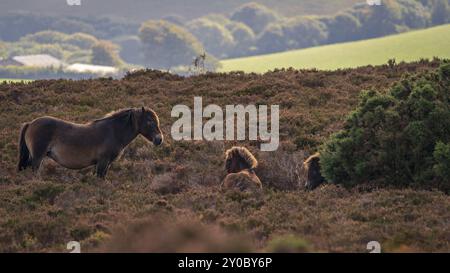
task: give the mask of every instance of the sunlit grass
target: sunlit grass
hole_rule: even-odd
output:
[[[9,83],[22,82],[27,83],[32,81],[34,80],[26,79],[14,79],[4,78],[0,78],[0,83],[4,83],[5,82]]]
[[[220,70],[224,72],[241,70],[247,72],[265,72],[277,68],[284,68],[293,67],[298,69],[305,68],[315,68],[323,70],[333,70],[341,68],[352,68],[367,65],[378,65],[386,63],[390,59],[395,58],[397,62],[404,61],[415,61],[424,58],[431,58],[435,57],[446,58],[450,58],[450,24],[446,25],[379,38],[332,45],[323,46],[272,54],[225,60],[221,61],[222,67]]]

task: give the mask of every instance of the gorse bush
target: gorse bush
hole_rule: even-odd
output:
[[[386,94],[373,91],[367,91],[362,93],[359,107],[348,116],[344,129],[333,135],[322,147],[321,167],[327,180],[337,184],[352,185],[370,181],[379,181],[387,184],[398,185],[417,185],[431,187],[438,187],[444,190],[450,190],[450,63],[446,63],[439,68],[438,73],[430,73],[420,76],[407,76],[397,84]]]
[[[435,161],[436,161],[434,167],[435,174],[442,179],[448,181],[450,181],[450,142],[449,144],[445,144],[442,142],[438,142],[436,145],[435,150],[433,154]]]

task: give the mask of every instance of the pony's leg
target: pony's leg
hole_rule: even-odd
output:
[[[38,172],[42,162],[43,158],[44,157],[40,157],[38,158],[34,157],[33,159],[32,157],[32,168],[33,172]]]
[[[104,179],[108,170],[110,165],[110,161],[108,160],[101,160],[97,163],[96,168],[96,173],[98,178]]]
[[[31,163],[32,169],[34,172],[38,172],[39,169],[41,165],[43,158],[46,156],[47,152],[47,145],[38,144],[33,146],[32,157]]]

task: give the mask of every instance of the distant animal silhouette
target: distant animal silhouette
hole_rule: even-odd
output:
[[[160,129],[159,118],[153,110],[142,107],[141,109],[124,109],[113,112],[101,118],[85,124],[78,124],[47,116],[38,118],[29,123],[25,123],[20,131],[18,172],[31,166],[34,171],[38,170],[44,157],[47,156],[66,168],[79,169],[94,165],[96,174],[99,178],[104,178],[111,163],[118,157],[125,147],[139,135],[143,136],[155,145],[161,145],[163,141],[163,135]]]
[[[260,180],[256,174],[254,170],[257,167],[258,163],[256,159],[250,151],[244,147],[233,147],[225,152],[225,167],[227,174],[222,183],[222,188],[227,189],[237,189],[242,191],[251,190],[258,190],[262,189],[262,184]]]
[[[306,174],[306,178],[305,187],[310,190],[312,190],[319,186],[321,184],[325,182],[325,178],[321,175],[320,164],[320,153],[315,153],[306,159],[303,164],[304,169]]]

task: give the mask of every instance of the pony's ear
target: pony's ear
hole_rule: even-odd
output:
[[[145,110],[144,105],[143,107],[142,105],[141,110],[144,114]]]

